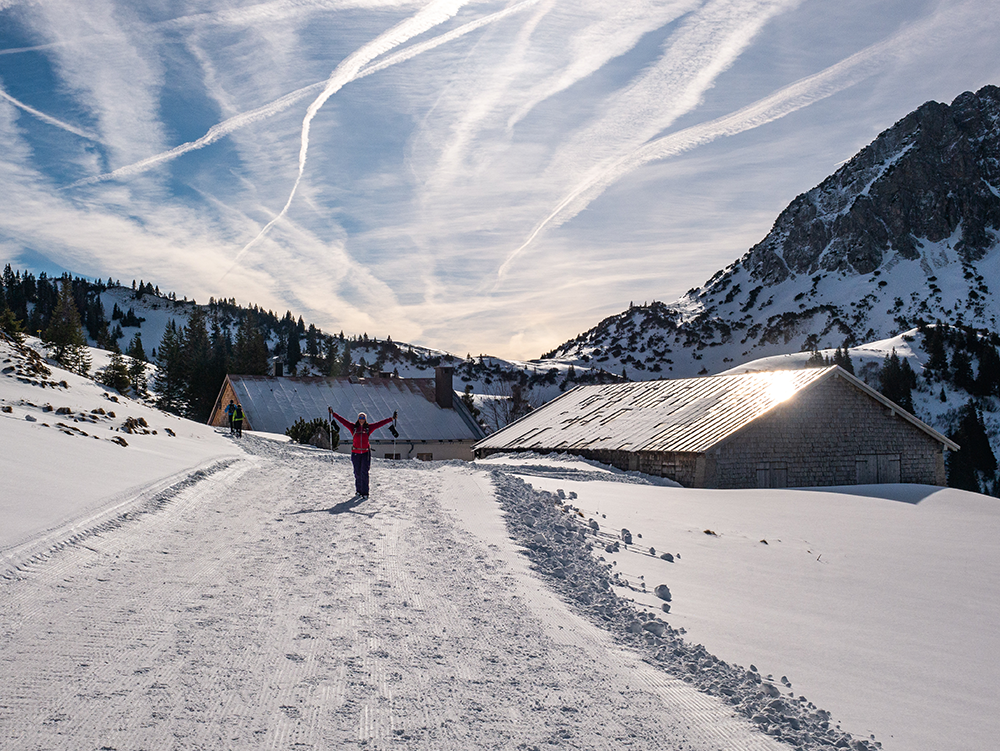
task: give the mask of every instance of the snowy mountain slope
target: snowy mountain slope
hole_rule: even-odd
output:
[[[633,306],[549,353],[550,358],[587,367],[603,367],[638,379],[714,373],[753,359],[813,348],[828,348],[886,338],[913,327],[917,321],[956,323],[997,331],[1000,305],[991,287],[1000,276],[1000,89],[991,86],[961,95],[949,106],[930,101],[903,119],[818,186],[795,199],[778,217],[771,232],[745,256],[675,303]]]
[[[89,380],[44,363],[29,346],[17,345],[0,336],[0,475],[5,489],[0,498],[0,549],[6,558],[14,548],[46,532],[119,503],[155,481],[185,473],[238,453],[232,442],[207,427],[157,410]]]
[[[121,286],[113,286],[102,291],[99,296],[107,316],[110,320],[116,304],[123,313],[131,311],[139,321],[139,326],[122,326],[123,339],[118,343],[123,352],[131,340],[138,332],[141,336],[147,356],[159,346],[169,321],[173,320],[179,328],[186,325],[195,306],[193,302],[171,300],[165,297],[152,294],[135,295],[134,291],[129,288]]]

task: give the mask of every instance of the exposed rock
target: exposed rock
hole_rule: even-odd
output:
[[[962,232],[956,246],[965,261],[977,261],[996,241],[991,231],[1000,228],[1000,198],[990,186],[1000,187],[1000,89],[989,85],[976,93],[966,92],[955,99],[951,106],[929,101],[901,120],[814,189],[798,197],[780,214],[767,237],[751,249],[744,261],[754,278],[771,285],[791,274],[811,275],[819,271],[846,271],[870,275],[892,251],[911,259],[919,256],[917,237],[935,243]]]

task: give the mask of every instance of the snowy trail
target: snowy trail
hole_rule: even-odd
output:
[[[563,747],[578,748],[782,749],[713,699],[649,666],[574,613],[534,575],[507,536],[487,474],[463,467],[374,462],[372,499],[352,508],[336,507],[352,485],[348,458],[247,437],[247,456],[185,488],[155,512],[93,535],[40,559],[0,586],[0,734],[15,748],[233,748],[248,749],[397,747],[438,749]]]

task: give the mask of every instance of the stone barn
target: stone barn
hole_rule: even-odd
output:
[[[226,377],[209,420],[210,424],[221,427],[228,424],[224,409],[231,399],[242,405],[246,418],[244,429],[282,434],[300,418],[306,421],[328,418],[328,407],[351,421],[364,411],[372,423],[398,413],[398,438],[393,437],[386,426],[373,433],[370,441],[375,458],[436,460],[441,459],[473,459],[472,446],[486,435],[453,389],[453,372],[451,368],[437,368],[435,378],[280,377],[230,375]],[[342,431],[339,451],[349,453],[351,449],[350,435]]]
[[[718,488],[801,487],[884,483],[946,484],[944,449],[957,450],[957,445],[837,365],[833,367],[577,387],[476,444],[476,456],[523,451],[569,453],[615,466],[669,478],[687,487]]]

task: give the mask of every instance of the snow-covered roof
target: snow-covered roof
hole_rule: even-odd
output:
[[[475,445],[476,449],[511,450],[611,450],[635,452],[702,452],[717,444],[797,393],[831,376],[842,377],[951,449],[958,448],[955,444],[838,366],[824,368],[777,371],[588,386],[579,386]]]
[[[400,441],[430,441],[475,440],[483,437],[484,433],[471,417],[461,401],[456,395],[453,408],[442,408],[435,400],[435,380],[431,378],[404,379],[398,378],[379,378],[357,379],[322,377],[278,377],[229,375],[228,380],[247,416],[250,429],[281,434],[300,417],[308,421],[317,418],[327,419],[329,407],[352,422],[360,412],[365,412],[370,422],[377,422],[399,412],[397,427]],[[372,435],[373,439],[392,440],[387,427]]]

